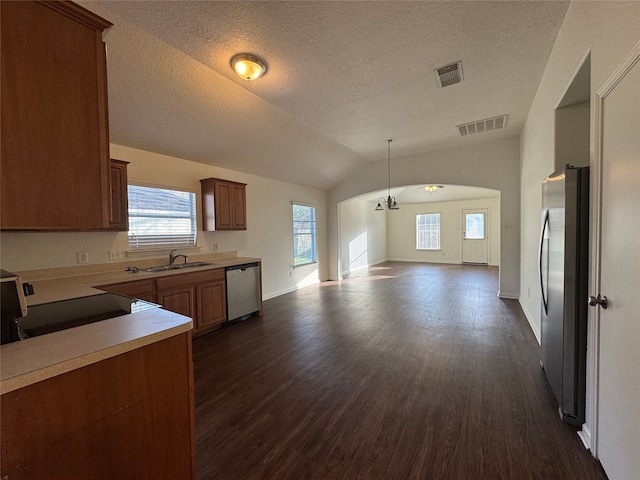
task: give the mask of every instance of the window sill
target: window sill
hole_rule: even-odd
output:
[[[291,268],[295,269],[312,265],[317,265],[318,262],[317,261],[315,262],[311,262],[303,264],[296,265],[292,265]]]

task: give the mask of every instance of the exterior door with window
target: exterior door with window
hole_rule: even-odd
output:
[[[478,209],[476,210],[463,210],[463,248],[462,263],[488,264],[488,229],[487,221],[488,213],[487,209]]]

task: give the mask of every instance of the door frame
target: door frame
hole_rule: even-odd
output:
[[[591,188],[590,263],[591,273],[589,281],[589,294],[597,294],[601,287],[600,278],[601,260],[602,218],[603,146],[602,138],[604,133],[604,105],[607,97],[627,74],[640,60],[640,42],[638,42],[595,95],[595,145],[593,163],[591,171]],[[589,322],[587,356],[587,390],[586,395],[590,405],[582,430],[579,434],[583,442],[591,451],[592,455],[598,458],[598,427],[600,348],[600,308],[590,308],[588,318]]]
[[[462,226],[463,236],[461,239],[461,263],[464,263],[464,252],[465,248],[464,243],[466,239],[466,213],[484,213],[485,217],[485,223],[484,228],[485,232],[486,248],[487,260],[486,265],[491,265],[491,246],[490,223],[490,207],[479,207],[477,208],[462,208]]]

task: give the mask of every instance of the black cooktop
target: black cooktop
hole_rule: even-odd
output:
[[[160,306],[149,302],[112,293],[101,293],[101,294],[42,304],[28,307],[26,316],[17,320],[20,335],[21,339],[47,334],[132,313],[155,308],[160,308]]]

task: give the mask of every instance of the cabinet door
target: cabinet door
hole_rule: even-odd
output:
[[[215,179],[211,178],[206,179],[201,179],[201,195],[202,209],[203,231],[216,231],[215,198]]]
[[[195,319],[194,291],[194,287],[188,287],[171,291],[163,291],[157,293],[157,303],[161,304],[167,310]]]
[[[218,326],[226,320],[226,309],[225,286],[224,280],[196,286],[197,308],[197,317],[196,330],[206,329]]]
[[[247,230],[246,213],[246,184],[213,178],[200,179],[201,184],[203,231],[228,230]]]
[[[233,202],[232,209],[233,217],[233,229],[238,230],[246,230],[247,226],[246,217],[246,190],[245,185],[239,184],[232,184]]]
[[[4,2],[0,3],[1,92],[1,192],[0,229],[55,230],[109,229],[109,155],[105,45],[102,40],[102,31],[112,24],[71,2]]]
[[[113,230],[128,231],[128,205],[127,182],[127,162],[112,159],[110,165],[110,226]]]
[[[25,479],[193,479],[195,465],[193,368],[190,333],[186,332],[6,393],[0,397],[2,441],[0,467],[2,478],[14,480]]]
[[[226,182],[220,181],[215,181],[215,217],[216,229],[225,230],[230,230],[234,228],[232,215],[233,213],[233,205],[234,193],[232,189],[232,185]]]

